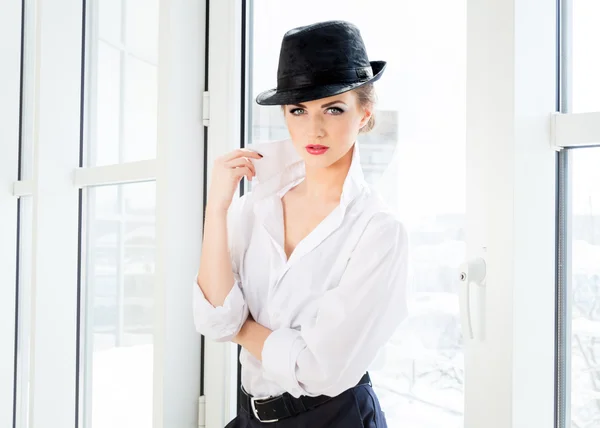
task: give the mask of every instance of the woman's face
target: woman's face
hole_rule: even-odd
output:
[[[350,91],[339,95],[294,105],[285,105],[284,109],[287,126],[294,145],[299,154],[305,161],[307,166],[320,167],[328,167],[345,155],[355,142],[360,129],[367,123],[371,115],[370,109],[362,108],[354,91]]]

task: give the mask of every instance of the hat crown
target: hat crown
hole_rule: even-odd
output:
[[[370,61],[359,29],[349,22],[337,20],[321,22],[293,29],[285,33],[281,45],[277,75],[277,87],[257,94],[256,100],[259,105],[273,105],[296,104],[306,101],[321,99],[346,92],[376,81],[380,78],[386,67],[386,61]]]
[[[365,46],[359,30],[355,25],[344,21],[327,21],[293,29],[285,33],[281,46],[277,76],[279,89],[285,89],[290,78],[294,76],[316,74],[322,75],[330,71],[357,70],[358,75],[353,76],[360,78],[368,76],[362,74],[364,69],[369,69],[369,76],[371,65],[369,61]],[[335,83],[335,73],[331,73],[332,83]]]

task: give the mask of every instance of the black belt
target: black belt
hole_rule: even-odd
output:
[[[323,395],[314,397],[308,396],[301,396],[297,398],[286,392],[279,396],[264,398],[256,398],[248,394],[242,386],[240,396],[240,404],[243,409],[258,420],[264,423],[275,422],[282,419],[300,414],[301,413],[315,408],[335,398]],[[360,380],[356,386],[367,384],[371,385],[370,377],[367,371]]]

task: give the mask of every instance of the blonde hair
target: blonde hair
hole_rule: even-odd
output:
[[[359,104],[364,108],[369,108],[374,109],[377,99],[375,89],[373,83],[368,83],[355,89],[354,90],[358,98]],[[364,127],[360,129],[359,133],[366,133],[370,131],[374,128],[376,122],[375,119],[375,114],[373,110],[371,116],[367,123]]]

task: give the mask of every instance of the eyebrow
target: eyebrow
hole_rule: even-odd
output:
[[[346,104],[341,100],[335,100],[331,102],[329,102],[327,103],[322,105],[321,108],[325,108],[335,104],[337,103],[341,103]],[[293,106],[299,107],[304,109],[308,108],[305,105],[301,104],[293,104]]]

